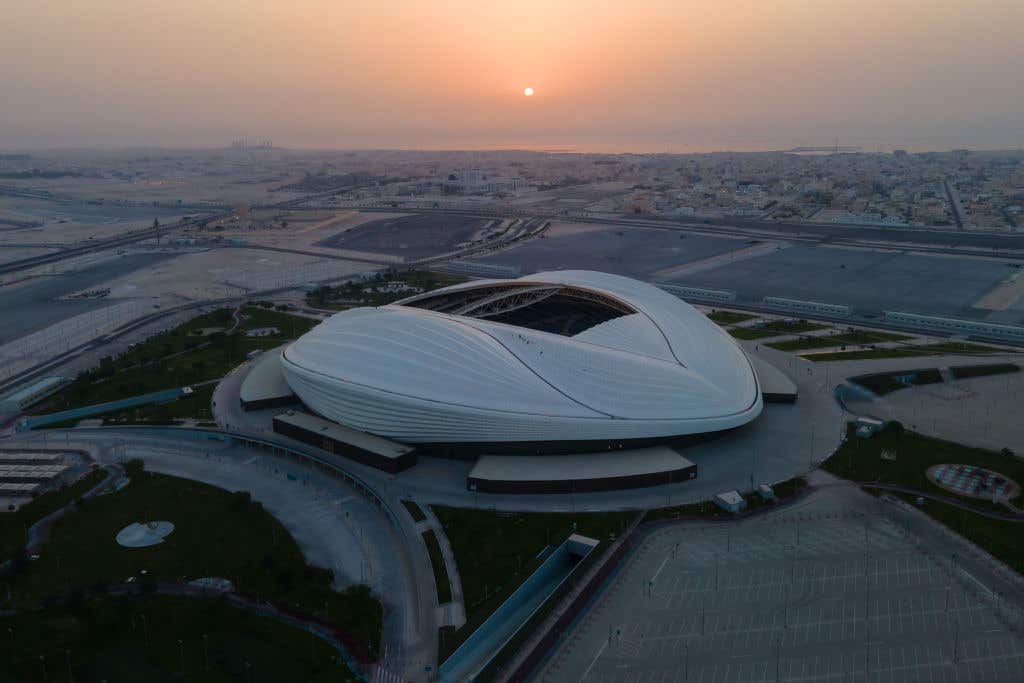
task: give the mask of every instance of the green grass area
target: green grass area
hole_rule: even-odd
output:
[[[273,310],[261,306],[249,305],[244,307],[241,312],[243,320],[237,331],[241,333],[260,328],[275,327],[281,332],[276,338],[293,339],[297,338],[314,327],[320,321]]]
[[[926,501],[922,508],[928,515],[969,540],[1006,564],[1020,574],[1024,574],[1024,546],[1019,542],[1023,526],[1019,523],[993,519],[957,508],[941,502]],[[894,494],[913,504],[914,495]]]
[[[650,510],[645,513],[644,522],[695,517],[716,518],[733,518],[735,514],[724,511],[709,500],[703,502]],[[747,504],[747,512],[770,506],[776,505],[787,500],[802,490],[807,486],[807,481],[801,476],[777,483],[772,486],[775,496],[775,501],[765,501],[756,493],[749,493],[743,496]]]
[[[765,324],[763,329],[772,330],[780,334],[797,334],[824,329],[830,326],[825,324],[813,323],[801,319],[787,323],[783,321],[772,321]]]
[[[798,351],[802,350],[838,347],[845,344],[841,341],[837,341],[837,337],[829,336],[827,337],[807,337],[776,342],[767,343],[766,346],[782,351]]]
[[[745,340],[752,340],[770,337],[780,336],[779,332],[763,328],[739,327],[733,327],[726,330],[735,338]]]
[[[105,470],[97,469],[90,472],[72,484],[39,495],[13,512],[0,513],[0,562],[13,558],[17,551],[25,545],[28,528],[43,518],[78,498],[103,481],[106,476]]]
[[[972,465],[989,468],[1024,484],[1024,460],[1002,453],[967,446],[925,436],[891,425],[871,438],[864,439],[853,436],[853,425],[848,429],[848,437],[833,456],[823,463],[823,469],[843,478],[858,481],[875,481],[902,485],[936,493],[955,495],[930,482],[924,472],[933,465],[946,463]],[[962,497],[965,502],[978,505],[979,501]],[[889,454],[893,459],[882,458],[883,452]]]
[[[919,357],[923,355],[931,355],[917,352],[909,348],[898,348],[894,349],[874,349],[854,351],[807,354],[802,357],[813,362],[828,362],[854,360],[860,360]]]
[[[35,414],[61,411],[166,389],[196,384],[220,378],[243,361],[250,351],[272,349],[308,331],[317,321],[255,306],[246,306],[241,309],[243,321],[232,335],[223,331],[200,335],[200,331],[211,328],[229,329],[235,324],[231,309],[225,308],[201,315],[169,331],[156,335],[115,358],[104,358],[97,367],[82,373],[66,388],[35,408]],[[169,423],[187,417],[211,420],[210,402],[214,387],[198,386],[193,395],[171,403],[131,409],[108,415],[121,422]],[[246,331],[265,327],[277,327],[281,334],[271,337],[246,337]]]
[[[774,321],[767,321],[762,325],[755,327],[740,327],[732,328],[728,331],[736,338],[746,340],[751,340],[786,335],[794,335],[827,328],[827,325],[809,322],[805,320],[795,320],[788,322],[778,320]]]
[[[426,520],[427,518],[420,507],[415,502],[408,500],[401,500],[402,504],[405,508],[414,522],[421,522]]]
[[[1010,353],[1004,349],[971,343],[949,342],[935,344],[909,345],[893,348],[813,354],[808,354],[804,356],[807,360],[819,362],[914,357],[941,355]]]
[[[409,287],[427,291],[465,282],[470,279],[464,276],[426,271],[410,270],[382,273],[370,280],[347,283],[333,287],[324,287],[307,295],[306,300],[308,305],[318,308],[341,309],[362,306],[378,306],[385,305],[416,294],[415,289],[393,292],[377,290],[388,283],[403,283]]]
[[[885,342],[890,342],[905,341],[914,338],[908,335],[870,330],[849,330],[833,337],[851,345],[867,345]]]
[[[12,598],[10,606],[23,611],[48,602],[54,595],[77,591],[96,594],[133,576],[145,576],[139,582],[180,582],[202,577],[222,577],[235,582],[239,593],[271,600],[280,605],[329,620],[373,655],[379,650],[382,620],[381,604],[361,585],[339,593],[331,589],[331,571],[307,565],[296,542],[282,525],[244,492],[232,493],[193,481],[162,475],[140,473],[122,490],[86,501],[57,521],[38,558],[11,577]],[[115,542],[116,532],[134,521],[167,520],[175,524],[175,530],[162,544],[145,548],[124,549]]]
[[[438,538],[434,530],[430,529],[422,533],[423,540],[427,548],[431,563],[435,581],[438,603],[443,604],[451,602],[452,596],[450,580]]]
[[[165,425],[180,424],[184,419],[193,418],[205,421],[212,421],[211,403],[216,384],[209,384],[195,387],[192,394],[170,402],[137,407],[115,412],[103,414],[103,425],[138,424]],[[214,427],[217,423],[211,423]]]
[[[432,510],[441,522],[459,568],[468,622],[441,643],[441,658],[445,658],[495,610],[542,562],[539,556],[546,547],[560,545],[573,532],[607,542],[610,537],[621,533],[635,516],[635,512],[603,513],[508,513],[483,510],[432,506]]]
[[[1015,373],[1020,371],[1020,366],[1010,363],[1003,363],[1001,364],[993,364],[962,366],[951,366],[950,370],[955,379],[961,379],[994,375]]]
[[[749,320],[755,317],[751,314],[714,310],[707,316],[713,321],[722,325],[729,325]]]
[[[925,368],[915,370],[886,372],[869,374],[852,377],[849,381],[864,387],[877,395],[881,396],[912,386],[941,383],[943,379],[940,372],[937,368]]]
[[[228,681],[325,683],[357,680],[329,644],[302,630],[239,609],[219,599],[158,596],[126,598],[99,597],[76,599],[65,605],[0,617],[4,656],[0,661],[0,680],[65,682],[88,681],[169,683],[184,680],[211,683]]]
[[[1007,452],[994,452],[927,437],[908,431],[889,428],[869,439],[862,439],[852,436],[852,425],[847,439],[832,457],[823,464],[823,468],[842,478],[857,481],[875,481],[902,485],[958,498],[977,507],[991,507],[1005,512],[1007,508],[982,501],[958,496],[930,482],[924,473],[930,466],[945,463],[974,465],[996,471],[1020,483],[1024,482],[1024,461]],[[1020,544],[1021,524],[998,521],[940,503],[928,501],[922,507],[928,514],[983,548],[1018,571],[1024,573],[1024,545]],[[892,455],[895,459],[882,458],[883,451]],[[906,494],[905,499],[912,500],[914,496]]]
[[[813,337],[808,337],[766,344],[770,347],[784,351],[795,351],[836,347],[857,346],[868,346],[879,343],[901,341],[913,338],[906,335],[872,331],[853,330],[842,333],[827,336]]]
[[[966,342],[943,342],[911,347],[927,353],[936,354],[981,354],[1004,353],[1013,353],[1001,348]]]

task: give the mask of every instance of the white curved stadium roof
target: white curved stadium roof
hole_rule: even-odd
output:
[[[557,271],[510,280],[475,281],[430,292],[391,305],[343,311],[323,322],[284,350],[282,366],[289,385],[310,409],[329,419],[368,432],[411,443],[463,443],[601,441],[660,438],[718,431],[742,425],[758,416],[762,407],[758,381],[747,357],[731,337],[690,305],[654,286],[624,277],[586,271]],[[511,316],[543,317],[555,309],[532,312],[557,300],[565,319],[560,333],[489,319]],[[584,315],[573,313],[573,303],[595,313],[594,324],[568,334]]]

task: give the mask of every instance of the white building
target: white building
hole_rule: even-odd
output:
[[[475,281],[418,295],[388,306],[347,310],[331,317],[285,349],[281,364],[288,384],[305,405],[320,416],[352,428],[404,442],[449,450],[468,445],[484,446],[497,453],[503,445],[526,453],[617,449],[648,442],[697,439],[746,424],[761,414],[762,402],[759,382],[750,361],[732,337],[687,303],[654,286],[624,277],[585,271],[559,271],[506,280]]]

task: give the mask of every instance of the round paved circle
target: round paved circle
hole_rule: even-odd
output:
[[[979,467],[961,464],[941,464],[930,467],[925,474],[931,482],[940,487],[955,494],[972,498],[991,500],[1008,500],[1016,498],[1020,492],[1020,486],[1013,480],[997,472]]]

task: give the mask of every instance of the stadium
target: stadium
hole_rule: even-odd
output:
[[[283,350],[280,366],[286,383],[310,412],[344,427],[413,446],[420,452],[442,455],[498,453],[529,455],[617,450],[659,444],[682,445],[741,427],[757,418],[763,407],[758,375],[751,360],[729,335],[689,304],[654,286],[624,277],[588,271],[556,271],[507,280],[478,280],[417,295],[390,305],[348,310],[332,316]]]

